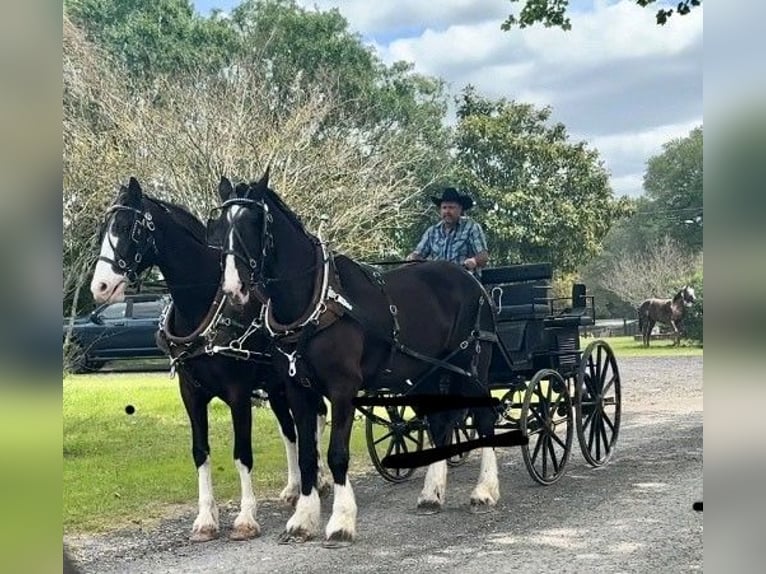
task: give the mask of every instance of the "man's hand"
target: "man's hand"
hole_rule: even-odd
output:
[[[416,252],[411,252],[406,258],[407,261],[413,261],[422,259],[420,256],[420,254]]]
[[[477,263],[476,258],[473,257],[466,259],[463,264],[468,270],[472,271],[477,268]]]

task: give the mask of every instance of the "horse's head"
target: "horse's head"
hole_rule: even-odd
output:
[[[263,267],[271,237],[269,224],[272,220],[262,194],[268,187],[269,169],[257,183],[250,185],[241,182],[235,188],[227,178],[222,177],[218,187],[222,204],[212,212],[208,224],[208,244],[221,250],[223,261],[223,290],[235,305],[244,305],[249,301],[250,293],[263,277]]]
[[[685,307],[691,307],[695,303],[696,299],[694,289],[693,287],[687,285],[682,289],[681,294],[683,302]]]
[[[131,177],[128,186],[122,185],[114,204],[107,210],[101,231],[101,248],[91,284],[91,291],[96,303],[123,301],[126,284],[136,280],[138,275],[152,264],[151,257],[154,251],[154,224],[151,213],[144,208],[143,195],[140,184],[135,178]]]

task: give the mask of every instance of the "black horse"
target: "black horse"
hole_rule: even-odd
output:
[[[162,271],[172,297],[172,303],[161,323],[158,342],[170,355],[179,375],[180,393],[192,427],[192,454],[198,472],[199,511],[192,528],[191,540],[200,542],[217,538],[219,531],[218,508],[213,496],[208,437],[208,403],[217,396],[231,408],[234,436],[233,454],[241,485],[241,510],[234,522],[230,539],[241,540],[257,537],[260,533],[251,478],[253,463],[251,436],[252,419],[251,396],[255,388],[266,388],[284,440],[288,462],[288,483],[281,496],[286,502],[297,503],[300,479],[297,462],[295,425],[287,406],[284,388],[271,369],[271,363],[264,351],[269,340],[250,336],[245,352],[228,356],[206,352],[217,343],[224,347],[249,324],[251,318],[259,316],[262,304],[256,300],[234,315],[219,288],[221,274],[219,253],[208,246],[203,224],[183,207],[143,195],[139,182],[131,177],[128,186],[122,186],[115,202],[108,210],[102,231],[101,252],[91,285],[92,294],[97,302],[122,301],[126,285],[154,264]],[[323,403],[316,408],[322,422],[326,410]],[[261,357],[258,362],[244,360],[250,348],[251,357]]]
[[[320,507],[316,489],[316,438],[311,393],[318,391],[330,400],[332,412],[331,435],[327,461],[334,479],[334,506],[325,531],[325,546],[347,545],[355,538],[357,507],[348,477],[349,443],[357,394],[386,388],[396,392],[443,393],[489,397],[487,374],[491,356],[494,321],[488,297],[480,283],[462,268],[444,261],[415,263],[382,274],[345,256],[330,253],[319,239],[307,232],[298,218],[268,186],[268,172],[242,197],[223,195],[218,217],[210,219],[208,232],[219,238],[225,259],[223,290],[235,303],[245,304],[255,295],[267,300],[264,325],[275,341],[274,367],[288,372],[287,396],[298,430],[301,497],[286,527],[285,540],[306,541],[319,533]],[[499,497],[496,457],[493,448],[483,448],[480,477],[470,499],[473,510],[484,511],[495,505]],[[445,460],[430,465],[417,505],[422,513],[438,512],[444,504],[447,468]],[[428,416],[431,437],[436,446],[448,445],[453,428],[464,411],[452,410]],[[480,436],[493,436],[496,413],[488,408],[473,411]],[[450,359],[436,368],[432,359]]]
[[[680,345],[680,332],[678,327],[685,315],[687,307],[691,307],[696,300],[694,289],[686,284],[676,293],[672,299],[664,299],[650,298],[643,301],[637,309],[639,328],[642,334],[642,340],[645,347],[649,346],[653,328],[657,322],[670,326],[674,333],[674,346]]]

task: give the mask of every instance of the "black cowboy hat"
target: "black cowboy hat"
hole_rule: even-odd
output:
[[[463,208],[464,211],[470,209],[474,204],[473,199],[467,195],[461,194],[454,187],[446,187],[442,192],[441,197],[435,196],[431,196],[431,199],[434,204],[439,205],[443,202],[454,202],[460,204]]]

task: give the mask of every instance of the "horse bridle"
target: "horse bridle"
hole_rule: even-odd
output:
[[[114,205],[106,211],[107,218],[104,224],[104,232],[115,255],[116,259],[111,259],[100,254],[97,260],[106,262],[122,271],[130,282],[135,282],[138,276],[137,270],[147,252],[151,249],[157,253],[153,232],[156,228],[151,214],[132,207],[121,205]],[[109,230],[114,218],[119,211],[127,211],[133,213],[134,218],[130,234],[130,241],[140,246],[132,259],[120,254],[109,236]]]
[[[240,253],[235,249],[228,249],[221,245],[221,262],[222,270],[225,263],[225,255],[232,255],[250,269],[250,289],[264,305],[269,299],[266,289],[267,284],[291,280],[314,272],[319,267],[316,263],[308,268],[288,277],[267,277],[265,271],[266,262],[271,250],[274,246],[274,239],[270,229],[273,218],[268,205],[263,199],[256,200],[248,198],[231,198],[218,206],[222,216],[228,208],[237,205],[249,208],[259,208],[264,214],[261,232],[261,253],[259,259],[253,258],[247,244],[243,239],[234,221],[228,225],[236,235],[244,253]],[[310,241],[316,244],[315,238],[309,236]]]
[[[222,218],[230,207],[239,206],[250,208],[259,208],[264,214],[261,232],[261,256],[257,259],[253,257],[235,222],[230,222],[229,227],[238,239],[244,254],[233,248],[229,249],[221,245],[221,269],[225,264],[225,257],[230,254],[245,264],[250,270],[250,289],[255,291],[259,299],[266,300],[267,298],[263,296],[265,292],[265,286],[268,281],[264,273],[266,259],[269,252],[269,246],[273,246],[274,243],[269,224],[274,220],[265,201],[246,198],[232,198],[225,201],[218,207]]]

